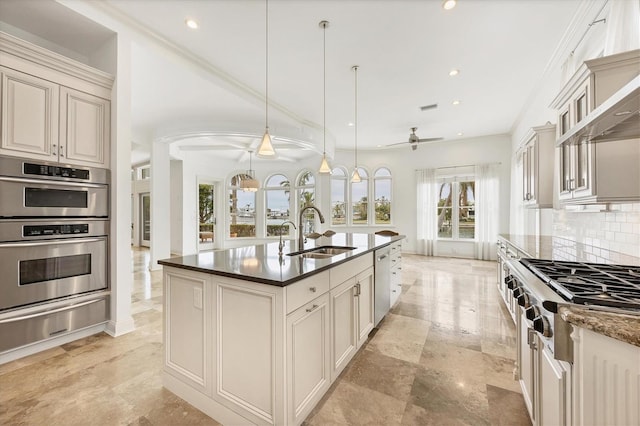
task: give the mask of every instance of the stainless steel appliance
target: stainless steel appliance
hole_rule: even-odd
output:
[[[61,217],[85,217],[108,218],[109,212],[109,202],[108,191],[109,171],[104,169],[67,167],[55,163],[37,162],[17,158],[0,156],[0,219],[8,218]]]
[[[93,168],[81,168],[17,158],[0,157],[0,271],[0,352],[104,322],[109,319],[109,280],[108,269],[109,219],[109,170]]]
[[[388,246],[375,251],[375,291],[374,289],[375,297],[374,326],[377,326],[390,309],[391,262],[390,253],[392,249]]]

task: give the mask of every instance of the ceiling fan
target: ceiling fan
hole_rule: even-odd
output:
[[[444,139],[440,137],[432,138],[419,138],[416,134],[417,127],[411,127],[411,133],[407,142],[401,142],[388,145],[389,146],[401,145],[404,144],[409,143],[412,149],[416,151],[418,143],[427,142],[433,142],[438,141]]]

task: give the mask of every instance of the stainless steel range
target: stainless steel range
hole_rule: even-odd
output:
[[[0,353],[26,345],[104,322],[109,319],[109,279],[108,275],[109,213],[109,170],[74,166],[0,156],[0,302]]]

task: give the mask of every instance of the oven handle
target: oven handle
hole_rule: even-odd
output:
[[[0,243],[0,247],[5,248],[17,248],[30,247],[43,246],[55,244],[69,244],[86,243],[106,241],[106,238],[70,238],[62,240],[60,239],[49,240],[45,240],[34,242],[3,243]]]
[[[65,311],[85,306],[105,300],[104,298],[95,299],[83,302],[54,309],[45,311],[41,311],[36,313],[15,317],[0,320],[0,324],[2,324],[19,321],[25,320],[41,316]]]
[[[0,181],[35,184],[46,186],[70,186],[79,187],[102,188],[106,188],[108,185],[101,184],[87,183],[81,182],[57,181],[47,181],[41,180],[20,178],[4,177],[0,177]]]

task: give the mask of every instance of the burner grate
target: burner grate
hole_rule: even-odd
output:
[[[611,265],[575,262],[556,261],[540,259],[522,259],[521,263],[523,264],[568,301],[579,304],[599,305],[632,309],[640,309],[640,267],[620,265]]]

